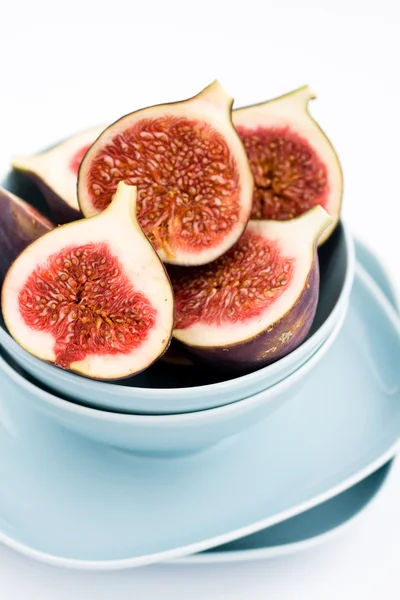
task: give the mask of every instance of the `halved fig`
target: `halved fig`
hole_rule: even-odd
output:
[[[138,186],[138,220],[145,233],[164,262],[182,265],[196,265],[208,263],[220,256],[235,243],[243,232],[251,211],[253,180],[244,148],[232,124],[231,115],[232,100],[217,81],[197,95],[186,101],[150,107],[125,116],[105,130],[91,147],[83,159],[78,176],[78,199],[83,214],[88,217],[98,213],[108,206],[118,182],[122,180]]]
[[[64,224],[82,218],[77,198],[77,176],[80,164],[87,150],[104,129],[103,125],[79,133],[63,141],[45,152],[30,156],[20,156],[12,158],[12,165],[14,169],[25,172],[38,186],[42,192],[47,202],[57,224]]]
[[[20,253],[32,242],[55,227],[53,224],[37,210],[20,198],[13,194],[3,188],[0,188],[0,287],[11,264]]]
[[[173,300],[171,286],[163,265],[137,223],[135,207],[136,189],[121,182],[109,208],[100,215],[59,227],[35,241],[14,262],[5,279],[2,295],[2,309],[5,322],[12,336],[29,352],[42,359],[92,378],[113,379],[130,376],[143,370],[156,360],[168,346],[173,328]]]
[[[318,244],[322,244],[331,234],[339,220],[342,196],[342,171],[337,155],[329,140],[308,111],[308,102],[316,96],[307,85],[288,94],[264,103],[238,109],[233,111],[233,122],[244,144],[255,181],[251,219],[285,220],[297,217],[316,205],[321,205],[333,218],[331,225],[322,234]]]
[[[321,233],[333,220],[322,207],[317,206],[301,216],[289,221],[250,221],[244,234],[234,247],[213,263],[201,267],[175,270],[170,272],[174,292],[176,321],[173,336],[183,344],[192,355],[222,367],[246,371],[271,363],[292,351],[304,340],[311,326],[315,314],[319,292],[319,274],[316,244]]]

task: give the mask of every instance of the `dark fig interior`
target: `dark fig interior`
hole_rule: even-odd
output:
[[[347,268],[347,260],[346,247],[343,227],[340,222],[335,231],[318,251],[320,266],[320,295],[316,315],[310,331],[306,339],[312,336],[327,319],[336,305],[344,284]],[[159,361],[147,370],[134,377],[113,382],[122,386],[130,386],[142,388],[180,388],[213,384],[235,378],[235,373],[222,373],[209,367],[195,366],[181,366],[169,364]],[[41,192],[24,174],[12,170],[1,180],[1,185],[34,206],[50,219],[50,213]],[[5,328],[1,317],[0,325]],[[9,363],[10,358],[6,357]]]

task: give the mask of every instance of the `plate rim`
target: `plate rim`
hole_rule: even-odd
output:
[[[311,536],[297,542],[293,542],[270,546],[265,548],[261,548],[245,550],[222,551],[217,553],[212,553],[212,548],[210,553],[200,553],[184,556],[169,562],[173,564],[200,565],[220,563],[243,562],[273,558],[281,556],[290,555],[299,552],[321,545],[340,534],[352,526],[354,522],[376,502],[383,488],[386,484],[392,473],[394,464],[397,462],[397,457],[395,456],[379,468],[388,467],[386,472],[371,496],[356,513],[338,525],[334,526],[323,533]],[[348,488],[347,493],[354,488]],[[364,481],[365,480],[361,480],[358,485]]]
[[[47,564],[55,566],[80,570],[103,571],[117,570],[153,564],[159,562],[164,563],[183,556],[200,552],[251,534],[295,516],[330,499],[360,482],[389,461],[400,449],[400,433],[395,442],[384,452],[373,461],[349,477],[312,498],[274,515],[257,521],[249,525],[238,528],[232,531],[166,551],[158,552],[137,557],[111,560],[87,560],[67,558],[40,551],[24,543],[18,541],[0,531],[0,542],[26,556]],[[362,284],[369,292],[374,300],[383,311],[400,337],[400,321],[397,313],[378,285],[361,266],[357,265],[356,273]]]
[[[388,469],[372,496],[355,514],[338,525],[334,526],[321,534],[313,535],[301,541],[288,543],[266,547],[243,550],[222,551],[213,553],[211,548],[207,553],[200,553],[186,556],[170,561],[176,564],[208,564],[253,561],[293,554],[317,546],[326,542],[351,526],[353,522],[373,504],[391,475],[396,456],[387,463]],[[382,263],[376,259],[373,250],[365,243],[355,238],[356,261],[357,269],[360,265],[369,273],[371,278],[377,283],[364,261],[357,257],[357,250],[360,249],[377,261],[377,265],[390,286],[391,296],[389,300],[395,309],[399,310],[399,298],[395,288],[391,283],[391,278]],[[353,489],[349,488],[347,492]]]
[[[347,260],[347,268],[342,288],[336,305],[319,329],[298,348],[292,351],[289,355],[274,363],[249,374],[242,375],[233,379],[203,386],[194,386],[189,389],[198,401],[205,393],[226,394],[235,387],[235,382],[240,379],[246,378],[245,382],[239,382],[244,386],[250,386],[263,377],[263,369],[269,368],[269,372],[275,372],[282,368],[282,360],[287,362],[288,367],[304,351],[304,347],[312,346],[312,338],[322,338],[321,331],[329,331],[332,323],[336,323],[340,314],[340,309],[347,305],[351,292],[355,271],[355,252],[353,236],[346,220],[342,216],[337,225],[342,227],[345,241]],[[160,397],[160,402],[168,402],[177,394],[182,394],[182,390],[187,388],[170,388],[163,390],[156,388],[139,388],[119,386],[112,382],[104,382],[100,380],[88,380],[75,373],[65,373],[61,370],[58,374],[67,386],[69,378],[74,381],[74,385],[89,389],[94,384],[100,394],[106,385],[109,390],[111,385],[116,387],[115,391],[123,401],[133,400],[133,390],[140,390],[142,404],[146,400],[154,402],[154,392]],[[3,167],[0,178],[0,186],[9,191],[3,184],[6,179],[13,171],[12,167],[7,170]],[[223,403],[200,409],[204,410],[213,410],[213,408],[221,408],[230,404]],[[151,413],[141,413],[145,416],[157,417],[157,412]],[[176,416],[180,413],[174,409],[167,415]],[[107,408],[95,408],[95,410],[114,410],[118,407]],[[5,330],[0,328],[0,336],[10,334]],[[30,355],[39,364],[44,361]],[[10,343],[14,345],[14,341],[10,335]],[[240,401],[245,398],[236,400]]]

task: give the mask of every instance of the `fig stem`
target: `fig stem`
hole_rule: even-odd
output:
[[[319,205],[317,205],[294,219],[283,221],[263,221],[268,224],[270,233],[290,240],[298,239],[304,244],[317,242],[323,232],[334,220],[325,209]],[[254,220],[250,222],[256,224],[261,221]]]
[[[110,216],[114,214],[119,218],[129,218],[133,225],[141,231],[137,218],[136,210],[137,196],[137,187],[127,184],[122,181],[118,183],[117,189],[110,204],[102,214]]]
[[[221,85],[218,80],[216,80],[202,90],[198,95],[193,98],[193,101],[200,101],[208,103],[226,112],[227,109],[230,110],[233,104],[233,99]]]
[[[317,241],[324,230],[332,223],[333,219],[325,209],[321,205],[317,205],[312,208],[298,217],[289,221],[285,221],[286,227],[289,223],[295,232],[297,230],[301,231],[305,238],[305,240],[308,235],[311,240]]]
[[[309,101],[317,98],[315,93],[307,84],[285,95],[289,99],[296,100],[299,104],[307,106]]]

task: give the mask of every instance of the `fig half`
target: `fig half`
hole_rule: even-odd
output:
[[[251,211],[253,180],[244,148],[232,124],[231,115],[232,99],[223,89],[216,81],[198,95],[186,101],[150,107],[127,115],[106,129],[89,149],[82,162],[78,176],[78,197],[81,210],[86,217],[99,213],[109,204],[118,182],[122,180],[138,186],[138,220],[145,233],[164,262],[182,265],[196,265],[208,263],[225,253],[239,238],[244,230]]]
[[[5,322],[10,333],[27,351],[44,360],[93,378],[113,379],[131,376],[146,368],[162,354],[169,345],[173,324],[173,300],[170,282],[162,264],[137,222],[135,209],[136,189],[121,182],[109,208],[100,215],[62,226],[44,235],[28,247],[12,265],[5,279],[2,294],[2,309]]]
[[[316,205],[321,205],[333,218],[331,225],[321,235],[319,245],[329,237],[339,220],[342,196],[342,173],[337,154],[329,140],[308,111],[308,102],[317,97],[307,85],[299,89],[268,102],[238,109],[233,111],[233,122],[244,144],[255,181],[251,219],[285,220],[297,217]]]
[[[317,206],[298,218],[288,221],[250,221],[244,234],[234,247],[213,263],[201,267],[176,270],[170,273],[174,291],[176,320],[173,337],[185,345],[190,354],[224,368],[246,371],[272,363],[295,349],[305,338],[311,326],[317,306],[319,291],[319,272],[316,245],[321,233],[333,220],[322,207]]]
[[[77,176],[80,164],[87,150],[104,129],[103,125],[79,133],[61,142],[45,152],[35,155],[14,157],[12,161],[13,168],[27,174],[38,186],[46,200],[57,224],[64,224],[82,218],[77,198]]]
[[[0,188],[0,288],[7,271],[11,264],[20,253],[32,242],[55,227],[53,224],[37,210],[20,198],[9,192],[3,188]]]

